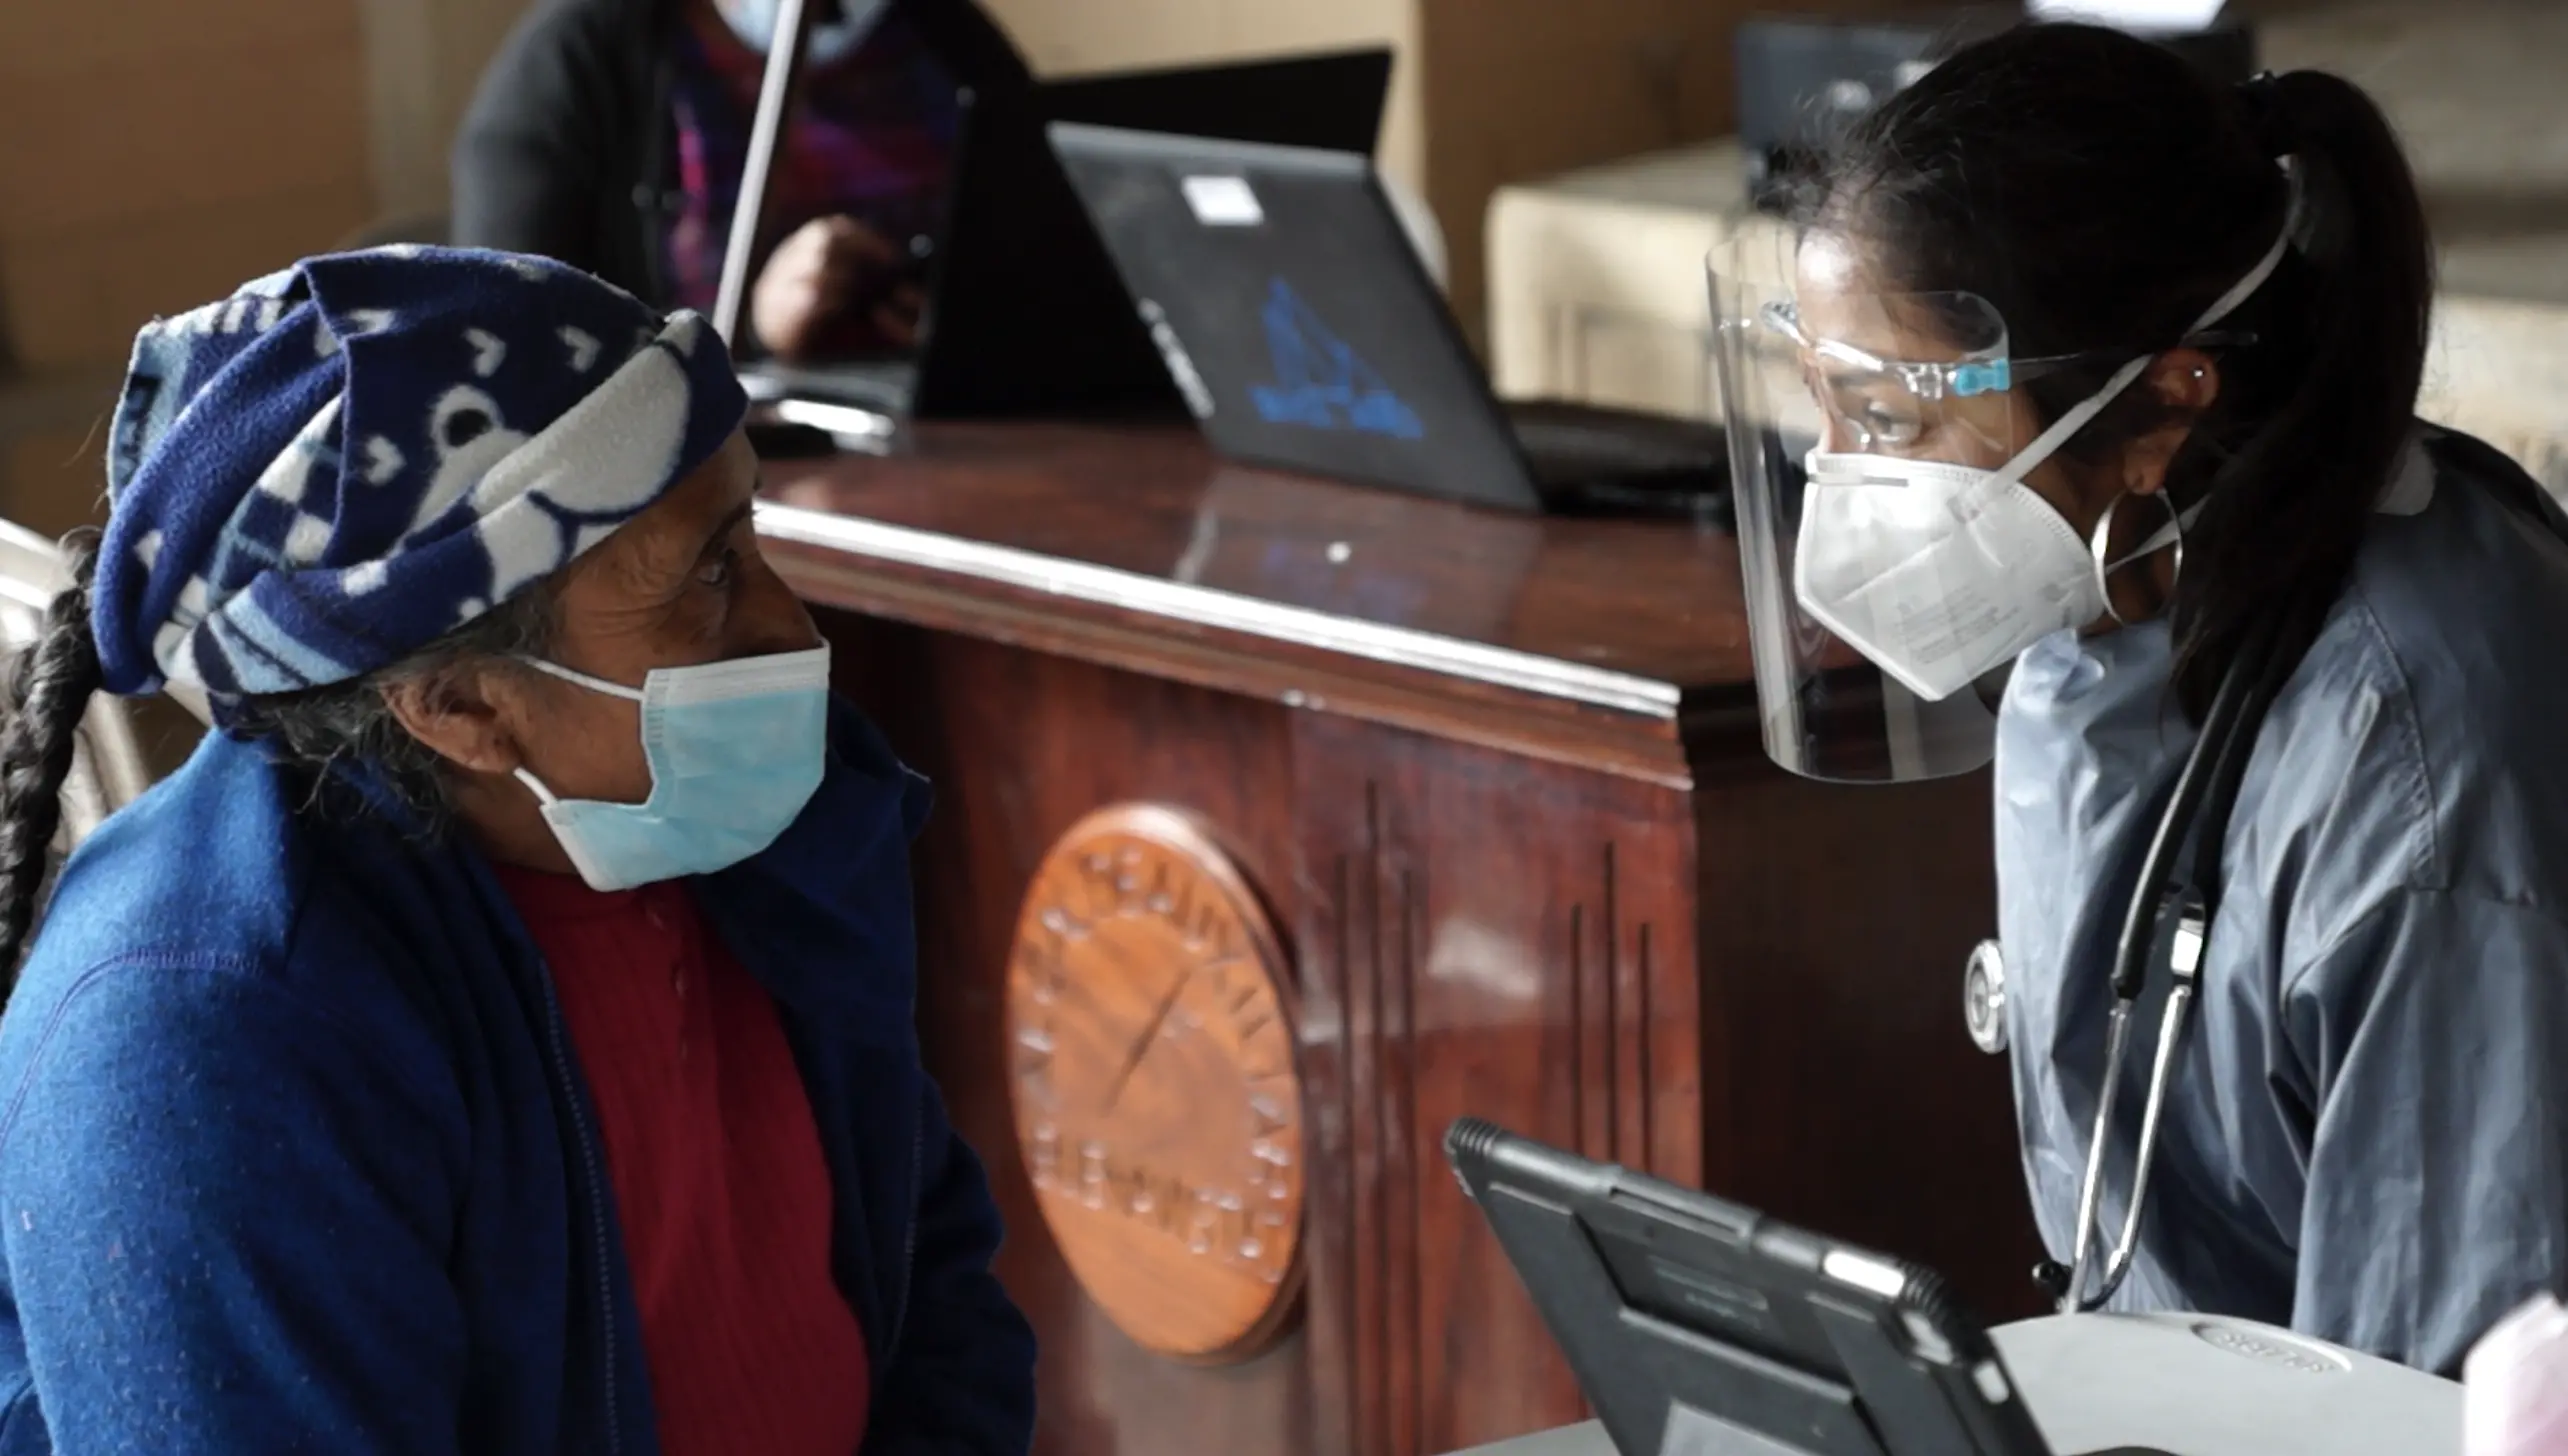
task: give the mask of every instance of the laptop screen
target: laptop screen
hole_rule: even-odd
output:
[[[1167,377],[1041,132],[1050,109],[1156,116],[1177,124],[1368,136],[1378,121],[1389,56],[1364,50],[1036,84],[1002,32],[972,0],[807,0],[817,8],[767,162],[761,126],[794,46],[748,46],[772,54],[762,67],[739,63],[729,83],[686,93],[739,122],[743,145],[701,147],[704,194],[732,193],[731,206],[708,209],[677,272],[712,309],[758,390],[841,401],[912,417],[1162,416],[1177,409]],[[756,0],[688,0],[704,55],[742,28],[727,8]],[[735,254],[712,243],[710,217],[756,210],[755,238],[728,237]],[[733,168],[728,179],[709,170],[718,156]]]
[[[1456,325],[1362,155],[1056,124],[1052,143],[1209,440],[1228,458],[1526,509],[1538,504],[1508,428]]]

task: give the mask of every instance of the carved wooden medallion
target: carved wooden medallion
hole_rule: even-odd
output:
[[[1137,1343],[1170,1357],[1213,1362],[1252,1355],[1283,1326],[1299,1291],[1304,1144],[1287,966],[1269,920],[1234,865],[1188,817],[1164,808],[1132,804],[1092,813],[1055,845],[1037,871],[1020,914],[1008,984],[1011,1086],[1018,1139],[1049,1230],[1084,1291]]]

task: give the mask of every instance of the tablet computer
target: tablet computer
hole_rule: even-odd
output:
[[[1464,1119],[1447,1133],[1446,1155],[1524,1284],[1621,1456],[2052,1456],[1984,1327],[1930,1270],[1771,1220],[1748,1208],[1518,1137],[1482,1120]]]

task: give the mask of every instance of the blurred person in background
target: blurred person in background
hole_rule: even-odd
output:
[[[594,273],[660,306],[711,310],[741,182],[763,69],[777,38],[778,0],[545,0],[521,24],[486,73],[452,157],[455,243],[548,256]],[[927,240],[945,202],[961,111],[955,77],[1023,70],[1006,38],[967,0],[810,0],[814,15],[794,111],[782,136],[744,322],[760,348],[786,361],[900,353],[916,345]]]

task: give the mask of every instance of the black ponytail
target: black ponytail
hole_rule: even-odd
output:
[[[2024,386],[2045,417],[2055,418],[2098,390],[2128,357],[2176,347],[2193,321],[2262,259],[2285,224],[2290,193],[2279,159],[2292,157],[2303,191],[2295,242],[2264,286],[2219,328],[2255,341],[2217,351],[2222,387],[2171,468],[2166,488],[2180,505],[2199,505],[2173,607],[2176,699],[2198,719],[2251,627],[2278,621],[2294,653],[2311,641],[2344,583],[2380,495],[2402,460],[2424,367],[2433,283],[2431,244],[2414,180],[2386,118],[2362,91],[2334,75],[2302,71],[2237,87],[2211,80],[2171,50],[2108,28],[2037,23],[1959,50],[1856,127],[1806,197],[1805,221],[1863,242],[1890,290],[1974,293],[1999,309],[2018,357],[2088,355],[2094,362]],[[2063,454],[2090,462],[2169,421],[2163,403],[2134,387],[2069,442]]]
[[[65,543],[66,563],[74,583],[49,605],[40,637],[10,663],[5,687],[9,714],[0,728],[0,973],[11,986],[31,939],[52,861],[52,846],[62,819],[61,790],[71,771],[79,729],[91,699],[101,687],[101,669],[88,611],[97,550],[95,533],[82,532]]]
[[[2336,75],[2305,70],[2251,83],[2238,97],[2246,124],[2268,151],[2292,157],[2302,174],[2304,216],[2291,320],[2268,307],[2254,323],[2273,330],[2302,364],[2284,379],[2264,381],[2272,402],[2248,422],[2206,496],[2188,566],[2196,581],[2174,603],[2179,699],[2197,716],[2210,700],[2221,672],[2260,617],[2278,614],[2284,649],[2296,653],[2314,639],[2351,569],[2382,489],[2397,471],[2411,434],[2430,336],[2435,259],[2414,176],[2387,118],[2364,92]]]

